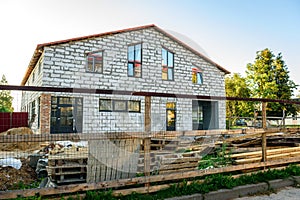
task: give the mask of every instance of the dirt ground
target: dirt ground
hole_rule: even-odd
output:
[[[36,173],[35,173],[34,169],[30,167],[27,160],[23,159],[22,162],[22,167],[18,170],[12,167],[0,167],[0,191],[10,190],[15,189],[24,189],[24,186],[27,186],[37,181]]]
[[[15,189],[24,189],[29,185],[37,181],[37,177],[34,169],[29,166],[29,159],[25,159],[35,150],[40,150],[40,144],[36,142],[37,143],[29,142],[17,142],[15,143],[4,143],[0,145],[0,158],[21,158],[22,166],[19,170],[12,167],[6,167],[0,166],[0,191],[10,190]],[[29,128],[25,127],[21,127],[19,128],[14,128],[9,130],[5,132],[0,133],[0,135],[4,135],[27,134],[34,134]]]

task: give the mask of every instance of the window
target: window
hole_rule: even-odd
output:
[[[103,52],[101,51],[97,51],[99,52],[94,52],[88,53],[87,57],[87,61],[86,70],[88,72],[93,72],[102,73],[103,71]]]
[[[134,45],[128,46],[128,76],[133,77],[141,77],[142,59],[142,46],[141,44],[138,44]]]
[[[141,112],[141,106],[140,101],[136,100],[121,100],[103,99],[99,99],[99,111],[102,112]]]
[[[38,74],[40,74],[42,69],[42,61],[40,61],[38,65]]]
[[[112,111],[112,100],[110,99],[99,99],[99,111]]]
[[[35,116],[36,112],[35,111],[36,107],[35,109],[35,101],[36,100],[32,101],[31,106],[31,116]]]
[[[128,102],[128,111],[131,112],[140,112],[141,104],[140,106],[140,101],[135,101],[131,100],[129,101]]]
[[[192,103],[192,118],[193,130],[202,130],[203,128],[203,107],[200,101],[193,100]]]
[[[195,67],[193,67],[192,70],[192,82],[193,84],[197,84],[202,85],[203,83],[203,78],[202,71],[199,69]]]
[[[33,72],[32,75],[32,83],[34,83],[35,79],[35,72]]]
[[[37,104],[38,108],[38,114],[37,112],[38,118],[38,128],[40,128],[40,119],[41,107],[40,103],[41,105],[41,97],[38,97],[37,102],[38,106]]]
[[[174,54],[171,52],[163,48],[162,49],[162,79],[165,80],[174,80]]]
[[[123,112],[127,111],[127,101],[123,100],[114,100],[113,103],[113,110],[116,111]]]
[[[36,100],[32,101],[31,106],[31,117],[29,123],[29,127],[31,128],[33,123],[34,123],[36,115],[36,112],[35,101]]]

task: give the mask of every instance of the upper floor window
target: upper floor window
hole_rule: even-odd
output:
[[[39,61],[38,66],[38,74],[40,74],[42,69],[42,61]]]
[[[32,74],[32,83],[34,83],[35,79],[35,70]]]
[[[203,78],[202,71],[196,67],[193,67],[192,70],[192,82],[193,84],[197,84],[202,85],[203,83]]]
[[[101,51],[97,51],[99,52],[94,52],[88,53],[87,58],[86,71],[90,72],[94,72],[101,73],[103,72],[103,52]]]
[[[162,79],[165,80],[174,80],[174,53],[171,52],[163,48],[162,49]]]
[[[141,77],[142,59],[142,44],[134,44],[136,45],[132,45],[128,46],[128,76],[135,77]]]

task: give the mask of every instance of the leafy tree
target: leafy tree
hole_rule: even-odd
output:
[[[240,75],[240,74],[235,73],[231,76],[229,76],[225,78],[225,84],[226,96],[230,97],[234,97],[249,98],[251,94],[251,92],[247,85],[246,81],[247,80]],[[248,117],[253,116],[253,104],[252,102],[240,101],[227,101],[226,104],[226,113],[228,117]]]
[[[256,58],[253,64],[249,63],[247,66],[246,75],[247,73],[247,81],[252,93],[252,97],[263,98],[290,100],[293,94],[293,90],[296,88],[296,84],[290,79],[288,69],[284,62],[280,53],[275,57],[272,51],[266,48],[266,49],[257,52]],[[282,110],[286,110],[286,115],[290,114],[294,114],[296,110],[294,105],[288,105],[280,103],[267,103],[267,116],[282,116]]]
[[[12,103],[13,97],[11,96],[11,92],[9,91],[4,90],[0,90],[0,112],[13,112],[14,108],[13,110]],[[3,75],[1,81],[0,80],[0,85],[7,85],[8,83],[6,79],[5,75]]]

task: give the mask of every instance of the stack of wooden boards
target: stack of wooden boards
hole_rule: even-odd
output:
[[[267,160],[272,160],[285,158],[289,157],[293,157],[300,156],[300,147],[287,147],[285,148],[281,148],[271,149],[267,150]],[[262,159],[262,151],[252,151],[254,152],[238,153],[230,155],[228,156],[233,159],[234,159],[234,163],[237,164],[244,164],[256,162],[260,162]]]
[[[227,156],[233,159],[233,164],[244,164],[258,162],[262,162],[262,143],[261,134],[250,134],[248,135],[244,135],[227,139],[222,143],[228,146]],[[266,135],[266,143],[267,148],[266,153],[268,161],[279,159],[295,157],[300,156],[300,135],[297,133],[271,133]]]
[[[194,170],[198,168],[198,164],[202,157],[209,153],[214,149],[214,145],[210,144],[194,144],[194,142],[187,142],[178,138],[174,138],[168,137],[170,138],[151,138],[150,149],[150,168],[151,174],[165,174],[177,172],[188,171]],[[140,156],[138,164],[138,173],[144,173],[144,146],[142,143],[141,148]]]
[[[62,184],[78,182],[86,182],[87,171],[88,149],[87,147],[83,147],[79,148],[75,147],[73,148],[65,148],[62,150],[53,154],[50,153],[49,157],[48,155],[48,163],[47,170],[49,177],[51,177],[52,181],[53,181],[59,184]]]

